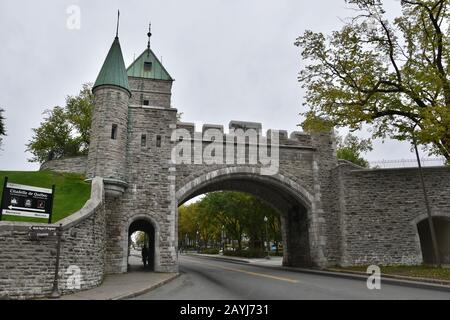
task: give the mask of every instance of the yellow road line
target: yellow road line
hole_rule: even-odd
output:
[[[218,268],[229,271],[239,272],[251,275],[256,276],[273,279],[276,280],[283,281],[291,283],[299,283],[299,281],[294,279],[283,277],[275,276],[263,273],[262,273],[247,271],[239,269],[224,267],[217,265],[201,262],[189,259],[190,261],[191,262]]]

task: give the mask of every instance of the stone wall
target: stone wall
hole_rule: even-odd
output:
[[[171,100],[171,95],[172,81],[149,79],[129,77],[129,83],[133,94],[130,100],[130,105],[140,106],[144,105],[144,100],[148,100],[149,104],[147,106],[156,107],[170,108]]]
[[[51,160],[43,163],[40,168],[40,171],[49,170],[59,172],[77,173],[85,175],[86,174],[87,160],[87,156],[82,156],[78,157],[73,157],[54,160]]]
[[[394,264],[422,264],[422,256],[417,224],[427,218],[425,204],[418,168],[358,170],[355,166],[341,163],[337,171],[340,179],[341,211],[342,249],[341,265]],[[432,215],[437,216],[450,217],[450,167],[429,167],[424,169],[424,175],[431,207]]]
[[[47,224],[37,223],[9,222],[1,221],[0,226],[0,298],[21,299],[39,298],[48,296],[52,290],[56,253],[56,239],[49,238],[36,241],[29,240],[28,231],[32,225],[47,226]],[[95,178],[92,183],[91,197],[80,211],[51,226],[62,224],[63,232],[61,247],[61,253],[59,287],[60,291],[64,294],[76,291],[67,287],[67,282],[79,267],[81,278],[81,290],[89,289],[97,286],[102,282],[105,268],[105,219],[103,183],[101,178]]]
[[[313,177],[312,168],[313,154],[315,150],[311,143],[311,136],[298,132],[293,132],[288,139],[287,131],[280,130],[279,133],[279,172],[284,176],[294,181],[312,193],[313,191]],[[211,144],[211,140],[208,141],[203,135],[206,129],[222,127],[217,125],[204,125],[203,132],[195,132],[195,125],[192,123],[177,123],[177,129],[183,129],[187,130],[193,140],[190,142],[192,159],[191,163],[187,164],[180,164],[176,166],[176,185],[177,189],[188,183],[196,178],[211,172],[224,168],[229,168],[238,166],[247,167],[261,168],[261,163],[253,164],[249,164],[249,144],[245,143],[245,159],[238,159],[238,143],[234,144],[234,160],[232,164],[226,164],[226,149],[223,152],[222,164],[204,164],[208,159],[199,159],[196,150],[201,148],[203,155],[203,150]],[[225,145],[228,135],[224,134],[222,140]],[[270,139],[271,134],[271,130],[268,130],[265,136]],[[239,164],[237,160],[245,160],[245,164]],[[240,123],[237,121],[232,121],[229,125]],[[221,130],[223,134],[223,126]]]

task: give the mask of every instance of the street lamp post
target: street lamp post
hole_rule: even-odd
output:
[[[196,236],[196,241],[197,253],[199,253],[199,232],[197,229]]]
[[[435,230],[428,198],[425,184],[424,179],[422,167],[418,151],[417,143],[416,138],[414,133],[415,125],[412,132],[413,138],[413,142],[417,160],[418,164],[418,167],[420,175],[421,183],[424,196],[427,213],[432,242],[434,253],[436,266],[441,267],[441,263],[439,251]]]
[[[221,237],[222,251],[223,256],[225,252],[225,246],[224,231],[224,225],[222,225],[221,233]]]
[[[270,245],[268,237],[268,228],[267,224],[268,220],[267,216],[264,217],[265,226],[265,230],[267,245],[267,254],[266,259],[270,259],[270,254],[269,256],[270,249]]]

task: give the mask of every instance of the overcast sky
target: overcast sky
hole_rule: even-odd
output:
[[[301,120],[297,113],[302,111],[303,92],[296,78],[301,66],[300,51],[294,44],[295,39],[307,29],[328,33],[341,28],[343,19],[353,14],[343,0],[182,0],[75,1],[41,1],[1,0],[0,5],[0,107],[5,109],[7,132],[0,154],[0,170],[35,170],[39,166],[26,160],[32,156],[25,152],[25,145],[32,136],[31,128],[38,127],[44,110],[64,103],[67,94],[77,94],[83,83],[94,82],[115,36],[117,9],[121,11],[119,35],[127,67],[146,47],[148,22],[153,26],[152,48],[156,55],[163,58],[163,63],[175,81],[173,88],[172,104],[183,114],[183,121],[201,123],[223,124],[227,128],[229,120],[260,121],[265,129],[300,130],[296,126]],[[370,160],[413,158],[408,143],[388,142],[376,142],[374,151],[366,156]],[[68,9],[73,4],[81,9],[80,29],[68,29]],[[398,11],[398,0],[386,1],[386,8],[392,12]]]

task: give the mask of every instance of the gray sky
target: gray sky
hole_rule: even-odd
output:
[[[341,27],[341,19],[353,14],[342,0],[204,0],[159,0],[97,1],[71,0],[46,1],[2,0],[0,4],[0,93],[0,107],[5,109],[7,132],[0,155],[0,170],[35,170],[39,166],[26,160],[32,156],[25,152],[25,145],[32,136],[31,128],[38,127],[44,110],[64,103],[66,94],[77,94],[83,82],[94,82],[115,35],[117,9],[121,10],[120,39],[127,67],[146,47],[148,21],[153,25],[152,49],[162,60],[166,68],[175,79],[172,103],[183,115],[183,121],[223,124],[226,128],[230,120],[262,121],[264,129],[300,130],[295,126],[301,121],[298,113],[303,111],[302,102],[303,93],[296,78],[301,65],[300,50],[293,45],[295,39],[307,29],[328,33]],[[374,151],[366,156],[370,160],[412,158],[408,143],[389,142],[376,142]],[[81,29],[73,30],[67,29],[67,7],[77,5],[81,10]],[[398,0],[387,1],[386,9],[398,10]]]

